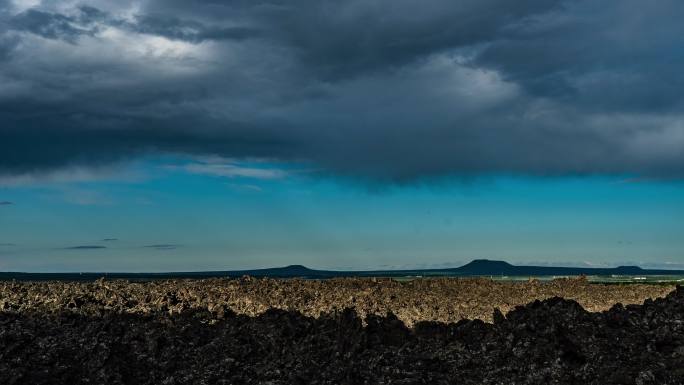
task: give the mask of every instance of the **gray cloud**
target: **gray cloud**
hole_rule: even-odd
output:
[[[183,245],[173,244],[155,244],[153,245],[147,245],[142,247],[144,248],[148,248],[158,250],[173,250],[178,248],[182,246]]]
[[[15,203],[8,201],[0,201],[0,206],[12,205]]]
[[[93,35],[96,31],[92,29],[76,27],[76,19],[64,15],[40,11],[38,10],[30,9],[15,16],[10,19],[10,27],[15,30],[25,31],[50,39],[60,39],[71,43],[75,43],[77,38],[82,35]]]
[[[77,245],[79,246],[66,247],[65,250],[89,250],[100,249],[104,249],[108,248],[106,246],[94,245]]]
[[[17,38],[12,36],[2,35],[0,29],[0,63],[10,59],[11,54],[18,44],[20,40]]]
[[[197,43],[207,40],[221,40],[225,39],[240,40],[257,37],[261,34],[258,30],[246,27],[224,27],[208,26],[198,22],[184,21],[180,19],[172,18],[163,18],[152,16],[141,16],[136,19],[134,23],[123,23],[113,22],[113,24],[123,26],[133,31],[141,33],[162,36],[171,39],[180,40]]]
[[[71,11],[72,15],[67,15],[33,9],[26,10],[9,18],[9,26],[11,30],[27,32],[49,39],[59,39],[75,44],[80,36],[94,36],[109,27],[119,28],[126,31],[143,34],[160,36],[171,39],[197,43],[207,40],[216,40],[231,39],[240,40],[260,36],[260,31],[248,27],[240,26],[231,27],[206,25],[199,22],[185,20],[173,16],[169,17],[150,15],[137,15],[131,20],[114,16],[97,8],[89,6],[81,6]]]
[[[101,240],[104,242],[111,242],[118,241],[118,238],[105,238]]]
[[[556,0],[546,1],[530,0],[515,2],[496,0],[462,1],[457,4],[447,0],[432,1],[424,7],[416,7],[415,2],[402,0],[372,4],[362,1],[330,2],[311,1],[271,2],[272,8],[258,13],[257,19],[277,31],[275,35],[282,43],[291,47],[309,69],[313,69],[325,78],[335,79],[341,77],[355,76],[366,71],[385,71],[402,66],[435,53],[458,47],[466,47],[491,41],[510,23],[522,20],[529,16],[550,11],[563,2]]]
[[[131,157],[159,153],[212,154],[230,158],[261,157],[310,162],[322,172],[383,180],[404,180],[453,174],[513,173],[531,175],[622,173],[651,178],[684,177],[684,74],[684,56],[679,55],[684,4],[671,0],[654,3],[646,9],[636,0],[599,2],[526,0],[434,1],[418,7],[410,1],[229,1],[191,1],[93,2],[74,8],[60,8],[48,2],[26,11],[0,5],[0,55],[0,121],[0,174],[36,173],[73,165],[103,165]]]

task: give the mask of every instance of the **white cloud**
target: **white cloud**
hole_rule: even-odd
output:
[[[279,179],[287,176],[288,172],[278,169],[263,168],[247,167],[234,164],[191,164],[182,166],[182,169],[190,173],[227,177],[232,178],[237,177],[241,177],[259,179]]]
[[[18,13],[37,6],[41,4],[41,0],[13,0],[12,3],[15,12]]]
[[[231,183],[226,185],[234,191],[240,192],[255,193],[262,192],[263,188],[257,185],[251,184],[237,184]]]
[[[140,170],[121,165],[112,167],[101,168],[93,167],[72,167],[48,171],[17,174],[0,174],[0,187],[26,187],[47,186],[104,181],[124,181],[129,182],[138,181],[142,181],[147,178]]]
[[[171,40],[165,37],[136,33],[113,27],[106,27],[98,36],[96,40],[91,43],[96,44],[103,44],[111,48],[115,48],[116,55],[125,55],[132,59],[136,59],[148,61],[161,59],[169,64],[168,61],[181,60],[173,67],[177,67],[185,59],[198,58],[196,59],[206,58],[209,52],[206,47],[211,43],[204,43],[194,44],[177,40]],[[187,69],[196,68],[197,63],[193,62]],[[90,49],[97,49],[91,46]]]
[[[239,161],[234,159],[215,156],[207,156],[195,158],[193,163],[178,165],[168,165],[163,167],[170,170],[180,170],[192,174],[205,175],[230,178],[246,178],[260,180],[270,180],[286,178],[294,173],[303,171],[286,170],[281,168],[275,167],[266,159],[251,159]],[[251,184],[230,184],[231,187],[240,186],[241,190],[249,189],[253,191],[261,191],[261,187]]]

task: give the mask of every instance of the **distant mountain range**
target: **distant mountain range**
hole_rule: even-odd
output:
[[[284,267],[246,270],[189,272],[149,273],[38,273],[0,272],[0,280],[36,280],[90,281],[103,277],[112,279],[147,280],[161,279],[235,277],[247,276],[258,277],[322,279],[341,277],[408,277],[417,276],[434,277],[503,276],[576,276],[580,275],[607,276],[616,275],[621,276],[678,275],[684,275],[684,270],[643,269],[637,266],[621,266],[612,268],[530,266],[518,266],[502,261],[479,259],[457,268],[402,270],[344,271],[317,270],[311,269],[301,265],[292,265]]]

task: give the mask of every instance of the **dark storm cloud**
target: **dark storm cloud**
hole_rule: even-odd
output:
[[[245,27],[220,27],[203,24],[199,22],[189,21],[174,17],[165,17],[145,15],[136,16],[133,20],[127,20],[115,17],[97,8],[88,6],[82,6],[77,8],[71,16],[51,12],[47,12],[31,9],[13,16],[9,20],[10,29],[32,33],[50,39],[59,39],[74,43],[82,35],[94,35],[106,27],[117,27],[130,31],[145,34],[161,36],[171,39],[187,41],[196,43],[209,39],[215,40],[230,39],[242,40],[247,38],[259,36],[259,31]]]
[[[105,246],[93,245],[80,245],[76,246],[63,248],[66,250],[87,250],[102,249],[106,249],[106,247]]]
[[[92,34],[96,31],[74,27],[74,19],[63,15],[40,11],[31,9],[17,15],[10,19],[10,27],[15,30],[26,31],[50,39],[61,39],[69,42],[74,43],[79,36],[85,34]]]
[[[0,35],[0,64],[4,61],[9,59],[12,52],[15,48],[19,42],[18,38],[9,37]]]
[[[29,108],[42,111],[36,118],[31,112],[15,120],[11,119],[20,114],[20,107],[9,113],[6,121],[14,123],[16,128],[3,130],[0,134],[4,139],[4,143],[12,143],[11,147],[4,149],[0,166],[0,173],[31,172],[63,166],[86,164],[93,166],[121,160],[126,157],[141,155],[155,151],[201,153],[229,153],[239,156],[276,156],[284,152],[286,139],[274,134],[251,132],[248,125],[227,120],[218,121],[198,114],[192,115],[181,112],[171,112],[165,117],[126,116],[125,106],[120,106],[122,113],[95,110],[86,116],[79,115],[85,106],[67,105],[50,105],[26,101]],[[53,116],[53,122],[47,130],[44,126],[46,116]],[[205,133],[194,131],[189,127],[203,127]],[[225,127],[227,132],[221,132],[220,127]],[[97,129],[91,127],[97,121]],[[0,116],[4,116],[4,111],[0,110]]]
[[[191,42],[200,42],[206,40],[218,40],[229,39],[240,40],[259,36],[260,32],[257,30],[245,27],[217,27],[207,26],[197,22],[185,21],[174,18],[164,18],[152,16],[141,16],[136,19],[135,23],[120,23],[120,25],[126,26],[131,30],[141,33],[157,35],[173,39]]]
[[[665,0],[652,7],[643,7],[635,1],[601,3],[585,1],[567,3],[566,11],[550,15],[533,27],[512,29],[508,37],[495,40],[478,55],[474,64],[499,70],[510,80],[523,85],[534,95],[553,97],[593,111],[657,112],[680,111],[682,106],[681,87],[684,83],[684,74],[677,69],[684,64],[681,39],[677,38],[684,30],[676,20],[684,11],[684,2]]]
[[[539,175],[623,173],[652,177],[684,177],[684,85],[682,45],[684,2],[662,1],[645,6],[636,0],[598,2],[588,1],[506,0],[434,1],[418,4],[412,1],[152,1],[115,3],[92,1],[75,8],[62,8],[49,2],[31,9],[18,9],[0,1],[0,55],[0,174],[40,173],[73,165],[102,165],[145,154],[168,153],[214,154],[229,157],[262,157],[309,162],[322,172],[378,179],[408,179],[454,174],[469,175],[497,172]]]
[[[286,45],[291,46],[307,67],[330,79],[357,75],[366,71],[384,71],[402,66],[433,53],[456,47],[463,47],[491,41],[510,23],[556,8],[563,1],[555,0],[546,1],[538,0],[513,2],[504,0],[452,1],[435,0],[420,6],[412,1],[397,1],[372,4],[356,1],[338,2],[336,1],[271,1],[271,8],[258,13],[257,20],[275,29],[274,37]]]

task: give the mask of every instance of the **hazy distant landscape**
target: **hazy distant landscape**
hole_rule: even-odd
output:
[[[110,279],[146,280],[191,278],[195,279],[250,276],[255,277],[325,279],[349,277],[380,277],[410,279],[426,277],[487,277],[498,280],[524,280],[533,278],[545,280],[564,277],[587,276],[589,281],[596,282],[636,283],[641,282],[663,283],[684,282],[684,270],[645,269],[635,266],[621,266],[613,268],[591,268],[539,266],[516,266],[503,261],[480,259],[456,268],[403,270],[332,271],[311,269],[300,265],[292,265],[284,267],[248,270],[152,273],[34,273],[0,272],[0,280],[26,280],[31,281],[52,280],[75,281],[91,281],[104,277]]]

